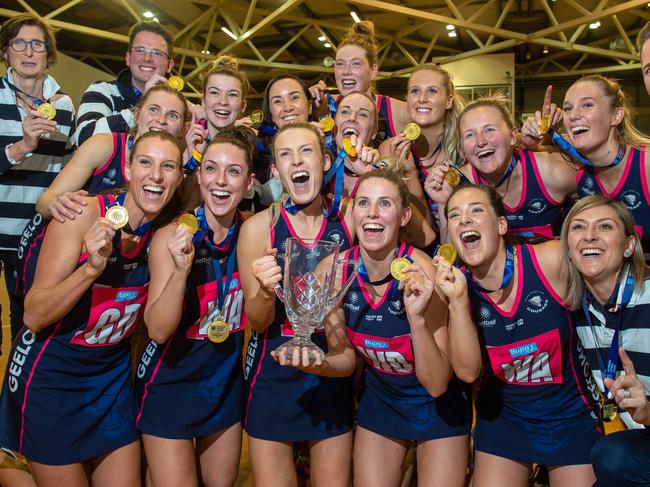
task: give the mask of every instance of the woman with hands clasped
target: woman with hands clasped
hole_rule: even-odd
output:
[[[140,485],[140,445],[135,423],[137,410],[132,386],[129,337],[142,318],[149,279],[147,255],[152,228],[164,207],[169,203],[182,179],[181,150],[175,137],[163,132],[146,132],[135,142],[126,171],[128,190],[118,196],[110,194],[87,198],[82,212],[74,220],[52,221],[48,226],[38,262],[33,285],[25,299],[24,327],[17,337],[10,357],[19,357],[19,363],[8,367],[0,401],[0,415],[4,427],[0,433],[0,445],[20,452],[30,460],[31,473],[39,486]]]
[[[558,236],[564,216],[564,204],[576,191],[575,170],[562,157],[559,153],[533,152],[527,149],[517,149],[518,130],[508,109],[508,101],[501,97],[491,97],[474,100],[464,108],[459,120],[459,135],[461,152],[470,163],[459,169],[458,181],[492,185],[502,197],[510,233],[531,241],[550,239]],[[448,166],[438,166],[431,171],[425,183],[425,189],[432,200],[442,208],[453,190],[445,178],[446,172],[457,170]],[[446,233],[446,221],[444,212],[440,212],[440,230],[444,241]]]
[[[567,296],[566,269],[558,255],[561,243],[550,241],[536,245],[511,245],[507,240],[508,225],[500,196],[492,186],[469,186],[458,187],[446,203],[445,212],[449,225],[449,237],[464,264],[462,268],[454,267],[440,257],[433,258],[437,267],[436,286],[438,293],[449,302],[449,358],[454,371],[462,381],[473,382],[482,376],[477,395],[477,419],[474,437],[476,451],[473,486],[526,486],[532,463],[545,464],[549,469],[551,486],[591,486],[594,480],[589,451],[600,435],[595,413],[598,397],[589,369],[579,364],[580,348],[569,312],[564,303]]]
[[[562,229],[563,259],[569,273],[567,302],[575,311],[576,327],[595,379],[610,407],[618,403],[620,418],[630,430],[613,434],[599,441],[592,451],[592,459],[599,485],[640,485],[648,480],[650,440],[643,429],[633,429],[649,423],[646,395],[650,382],[650,350],[647,339],[650,328],[650,307],[647,303],[650,291],[648,270],[631,212],[620,202],[600,194],[579,199],[569,213]],[[618,421],[615,408],[614,415],[603,414],[603,421]]]
[[[433,291],[434,271],[429,258],[421,251],[400,240],[400,232],[406,225],[411,215],[408,192],[400,169],[391,167],[368,172],[362,176],[354,200],[352,214],[359,245],[346,252],[345,257],[357,261],[360,273],[355,277],[344,267],[344,281],[355,278],[338,311],[346,324],[348,337],[364,364],[354,448],[354,479],[357,486],[393,486],[399,484],[402,474],[402,465],[410,441],[417,441],[418,481],[420,485],[451,486],[464,486],[467,462],[468,438],[471,413],[469,403],[461,384],[454,378],[447,357],[447,333],[445,305]]]
[[[247,127],[234,127],[219,132],[207,146],[197,173],[202,202],[192,213],[197,220],[188,219],[187,214],[159,230],[153,238],[149,258],[151,282],[144,316],[150,339],[144,348],[136,372],[136,390],[140,405],[136,425],[142,433],[150,476],[155,485],[181,485],[232,486],[237,478],[241,446],[241,420],[243,416],[243,379],[242,354],[246,321],[240,278],[237,268],[237,241],[243,218],[236,207],[253,184],[252,155],[255,133]]]

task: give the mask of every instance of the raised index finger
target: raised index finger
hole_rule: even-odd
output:
[[[634,375],[636,374],[634,366],[631,360],[625,351],[623,347],[619,347],[619,355],[626,375]]]
[[[552,85],[548,85],[544,96],[543,107],[543,115],[549,114],[551,113],[552,93],[553,89]]]

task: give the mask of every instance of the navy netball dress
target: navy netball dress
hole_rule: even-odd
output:
[[[133,442],[139,437],[135,425],[136,408],[130,365],[130,335],[141,320],[147,295],[149,276],[146,259],[150,232],[144,235],[135,249],[127,255],[121,252],[121,232],[117,232],[113,241],[113,251],[104,271],[64,318],[34,335],[24,326],[13,345],[0,399],[0,416],[3,426],[0,436],[0,445],[18,451],[31,460],[50,465],[79,463]],[[113,196],[98,197],[102,217]],[[81,254],[79,265],[85,263],[86,255]]]
[[[209,435],[241,421],[243,414],[243,389],[242,356],[246,319],[242,289],[236,266],[236,245],[241,219],[238,215],[232,228],[233,234],[217,245],[212,244],[212,231],[204,232],[195,243],[194,261],[188,276],[181,320],[175,333],[162,345],[150,339],[142,354],[136,370],[136,389],[140,408],[137,420],[137,428],[144,433],[164,438],[187,439]],[[214,343],[207,338],[208,326],[218,315],[217,292],[217,277],[225,284],[229,259],[234,259],[234,268],[223,305],[222,317],[230,326],[230,335],[222,343]],[[213,266],[218,263],[220,267],[219,277]]]
[[[564,203],[554,200],[548,192],[541,178],[534,153],[528,150],[517,150],[522,173],[522,190],[519,202],[514,207],[504,206],[510,234],[521,237],[526,240],[551,239],[559,237],[562,224],[565,216]],[[472,175],[475,181],[483,180],[472,166]]]
[[[302,441],[323,439],[340,435],[351,430],[353,419],[353,383],[351,378],[329,378],[303,372],[293,367],[278,365],[269,353],[293,337],[293,332],[287,320],[283,302],[276,298],[275,305],[275,317],[273,323],[262,333],[253,332],[246,354],[244,375],[247,387],[245,429],[251,437],[275,441]],[[338,219],[324,217],[316,240],[325,240],[340,243],[343,249],[349,248],[351,237],[339,214]],[[297,237],[285,209],[281,206],[276,224],[271,229],[271,246],[281,253],[285,252],[285,240],[290,237]],[[312,335],[312,339],[322,350],[327,351],[327,343],[323,327]]]
[[[476,290],[470,292],[471,309],[487,359],[483,378],[479,388],[477,403],[478,418],[475,433],[476,450],[519,461],[555,465],[590,464],[590,448],[600,436],[596,411],[599,398],[597,387],[593,380],[586,356],[575,331],[570,313],[545,277],[538,263],[533,246],[525,245],[515,247],[517,277],[515,302],[511,311],[504,311],[486,294]]]
[[[577,189],[579,197],[597,194],[601,194],[620,201],[631,213],[635,219],[637,232],[641,240],[642,246],[647,255],[650,250],[650,195],[645,168],[645,147],[639,148],[631,147],[628,156],[624,173],[615,189],[611,192],[606,191],[593,167],[583,166],[577,174]]]
[[[436,398],[432,397],[420,383],[415,375],[415,359],[411,341],[410,328],[398,281],[392,280],[379,302],[373,302],[361,277],[357,275],[342,304],[346,320],[348,337],[365,364],[359,403],[358,426],[381,435],[406,440],[429,440],[469,434],[471,418],[471,408],[462,383],[453,377],[445,394]],[[399,257],[410,255],[414,248],[403,242],[396,253]],[[359,262],[359,247],[355,247],[346,253],[346,258]],[[345,279],[349,279],[351,273],[346,268]]]

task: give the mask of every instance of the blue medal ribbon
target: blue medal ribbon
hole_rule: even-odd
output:
[[[337,105],[336,101],[333,96],[329,93],[326,93],[327,100],[329,112],[332,117],[336,117],[335,116],[337,112]]]
[[[135,229],[133,229],[128,222],[125,226],[121,228],[121,231],[125,233],[141,237],[145,235],[150,229],[154,221],[149,221],[142,224]],[[115,199],[115,203],[109,206],[109,208],[117,205],[124,206],[125,196],[126,198],[126,192],[121,194]]]
[[[26,96],[37,106],[38,106],[46,102],[47,100],[36,97],[25,92],[19,88],[9,81],[8,75],[3,77],[3,81],[7,84],[9,88]]]
[[[484,288],[477,283],[469,270],[465,267],[461,268],[467,279],[467,281],[470,286],[475,292],[490,293],[507,288],[512,280],[514,273],[514,269],[516,258],[516,252],[512,245],[506,245],[506,258],[502,282],[499,288],[491,290]]]
[[[519,155],[518,151],[515,151],[508,166],[506,170],[497,183],[493,185],[488,181],[477,171],[478,176],[480,184],[490,185],[496,188],[498,187],[510,177],[517,165],[519,161]]]
[[[618,358],[619,336],[621,329],[623,311],[629,303],[633,294],[634,288],[634,282],[631,268],[628,268],[627,274],[620,303],[617,307],[618,317],[617,323],[607,355],[607,366],[604,365],[599,348],[596,349],[596,354],[603,379],[615,379],[618,363]],[[582,298],[582,308],[587,321],[595,336],[594,328],[592,323],[585,291]],[[603,386],[605,395],[606,400],[609,392],[603,381]],[[618,285],[614,293],[618,295]]]
[[[395,280],[390,272],[383,278],[377,281],[371,281],[362,259],[360,249],[358,251],[357,263],[358,265],[358,274],[362,281],[373,286],[379,286],[390,282],[388,300],[390,301],[395,299],[399,293],[399,286],[398,281]],[[403,257],[413,264],[413,260],[409,255],[399,256],[399,245],[394,252],[396,257]]]
[[[328,217],[331,217],[337,214],[339,210],[342,197],[344,181],[344,175],[345,171],[344,160],[347,154],[344,149],[341,149],[331,167],[325,175],[323,180],[322,191],[327,192],[328,184],[334,175],[335,179],[334,192],[332,204],[328,211]]]
[[[596,167],[590,160],[585,157],[568,141],[561,136],[561,135],[551,128],[547,132],[551,137],[552,141],[564,152],[584,165],[591,167]],[[609,164],[605,166],[597,166],[600,168],[609,168],[617,165],[622,161],[627,147],[622,143],[614,160]]]

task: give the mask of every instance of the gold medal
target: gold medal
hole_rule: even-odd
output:
[[[604,401],[601,406],[601,419],[605,422],[610,422],[614,420],[618,415],[618,406],[613,398],[612,399],[608,399]]]
[[[452,265],[454,264],[457,258],[457,252],[454,246],[451,244],[445,243],[447,244],[441,244],[438,248],[436,255],[437,255]]]
[[[198,228],[198,221],[194,214],[189,213],[185,213],[178,218],[177,223],[178,225],[187,229],[193,234],[197,232]]]
[[[185,83],[183,79],[179,76],[171,76],[168,80],[168,85],[175,90],[179,92],[183,90]]]
[[[119,228],[124,227],[128,222],[129,215],[127,210],[124,206],[118,205],[114,205],[107,209],[105,216],[105,218]]]
[[[230,332],[230,327],[224,320],[218,319],[209,324],[207,332],[208,339],[214,343],[221,343],[225,341],[228,337]]]
[[[344,138],[342,144],[345,151],[348,156],[352,157],[356,157],[357,155],[356,147],[354,146],[349,138]]]
[[[339,90],[337,86],[329,86],[325,87],[325,92],[330,93],[338,93],[339,91]]]
[[[49,120],[55,119],[54,118],[56,114],[56,110],[54,106],[52,104],[48,103],[42,103],[37,107],[37,111],[46,115],[48,119]]]
[[[457,187],[461,180],[460,172],[455,168],[450,166],[447,171],[444,175],[444,179],[450,187]]]
[[[399,257],[392,261],[390,266],[390,270],[391,274],[395,279],[399,281],[403,280],[405,276],[404,269],[413,263],[404,257]]]
[[[551,118],[550,114],[546,114],[544,115],[543,115],[539,126],[541,134],[545,134],[550,130],[551,126]]]
[[[323,128],[323,132],[327,133],[331,131],[334,127],[335,123],[334,119],[329,115],[325,115],[327,116],[322,117],[319,121]]]
[[[260,126],[264,118],[264,113],[260,110],[254,110],[250,115],[250,117],[251,121],[254,126]]]
[[[202,160],[202,155],[198,150],[194,149],[193,151],[192,149],[192,157],[196,160],[198,164],[200,164]]]
[[[413,122],[411,122],[404,127],[404,132],[407,138],[408,139],[412,141],[416,140],[420,135],[421,133],[421,129],[419,125]]]

